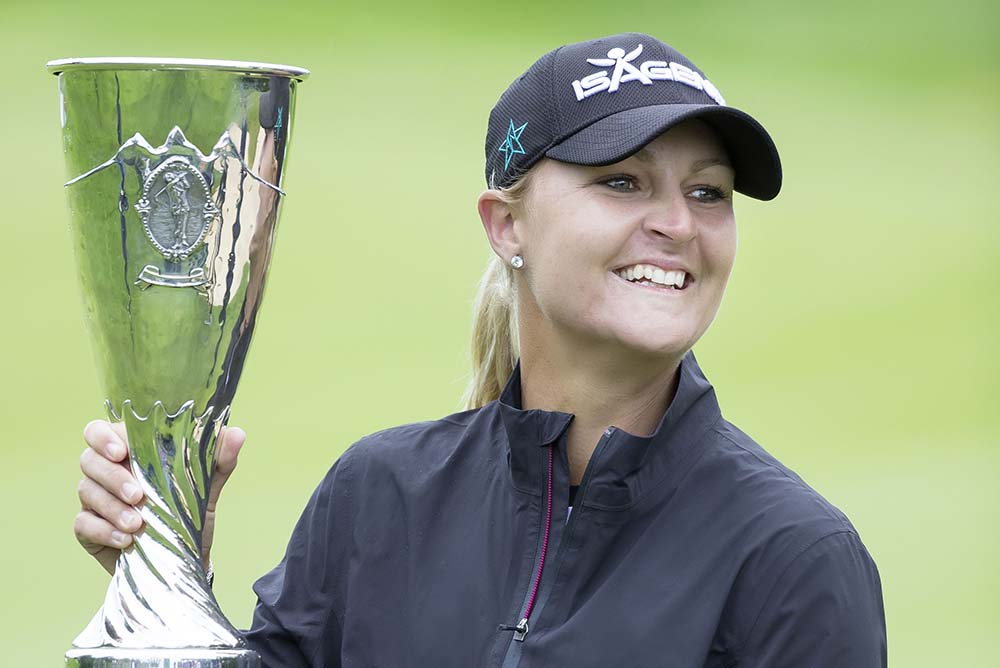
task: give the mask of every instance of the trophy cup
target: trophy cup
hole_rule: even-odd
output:
[[[64,149],[70,181],[66,185],[73,238],[87,321],[110,419],[126,422],[132,470],[146,496],[139,509],[146,526],[119,559],[102,607],[65,656],[70,668],[256,668],[261,662],[221,612],[202,564],[202,535],[218,434],[226,423],[256,320],[271,254],[298,83],[309,74],[304,69],[259,63],[181,59],[100,58],[55,60],[46,67],[58,76]]]

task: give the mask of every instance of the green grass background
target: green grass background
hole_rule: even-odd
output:
[[[476,215],[486,116],[502,89],[541,53],[562,43],[627,30],[651,31],[693,58],[733,104],[749,110],[769,128],[783,154],[784,191],[775,202],[737,201],[742,247],[719,319],[695,349],[727,415],[851,516],[882,571],[892,665],[912,667],[999,666],[995,646],[1000,634],[1000,421],[997,178],[1000,174],[1000,8],[991,0],[847,2],[528,2],[451,4],[199,2],[133,3],[4,0],[0,5],[1,121],[4,149],[0,167],[3,323],[0,333],[0,541],[0,665],[55,665],[102,599],[107,577],[78,547],[72,533],[82,426],[103,411],[81,313],[65,214],[56,81],[42,69],[46,60],[66,56],[155,55],[265,60],[309,67],[314,76],[301,87],[283,217],[263,315],[232,417],[251,434],[237,473],[223,498],[215,559],[219,599],[234,622],[246,626],[253,607],[252,580],[277,563],[295,519],[317,481],[346,445],[372,430],[456,411],[465,379],[471,299],[489,250]]]

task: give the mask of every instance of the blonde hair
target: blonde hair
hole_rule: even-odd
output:
[[[471,359],[471,376],[463,398],[464,409],[477,408],[499,397],[519,358],[520,350],[518,331],[517,294],[513,268],[500,257],[494,256],[490,260],[480,281],[473,308]],[[529,182],[529,172],[509,187],[498,189],[503,200],[515,209],[521,207]]]

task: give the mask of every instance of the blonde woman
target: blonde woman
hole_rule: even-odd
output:
[[[747,114],[726,105],[718,88],[689,59],[651,36],[631,33],[568,45],[544,55],[506,90],[490,115],[486,144],[486,190],[478,198],[478,211],[495,257],[482,280],[474,321],[473,372],[465,412],[375,433],[350,447],[320,483],[292,534],[284,559],[254,585],[259,599],[247,640],[269,666],[491,667],[648,666],[740,668],[886,666],[885,624],[878,571],[853,526],[841,512],[721,415],[714,391],[690,352],[716,316],[738,248],[733,191],[764,200],[777,196],[781,180],[779,157],[767,132]],[[87,427],[76,537],[109,571],[142,522],[130,507],[142,501],[123,466],[127,444],[119,427],[96,421]],[[232,469],[246,434],[232,427],[220,449],[213,504]]]

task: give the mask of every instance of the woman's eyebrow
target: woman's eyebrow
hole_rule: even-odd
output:
[[[690,168],[690,173],[695,173],[713,166],[721,166],[733,169],[731,164],[726,158],[715,156],[716,157],[707,158],[695,161]],[[648,164],[654,162],[655,158],[648,149],[644,147],[631,156],[640,162]]]
[[[633,157],[640,162],[645,163],[649,163],[653,161],[653,157],[647,148],[643,147],[638,151],[634,153],[631,157]]]
[[[691,166],[690,170],[692,173],[701,171],[713,166],[721,166],[733,169],[729,161],[723,158],[715,157],[695,161]]]

